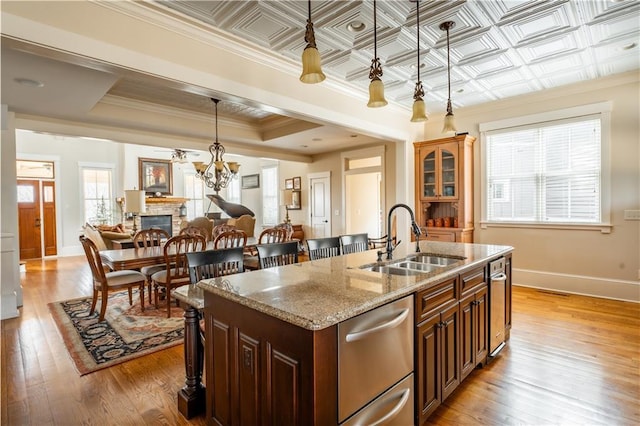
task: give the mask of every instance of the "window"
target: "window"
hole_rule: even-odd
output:
[[[262,169],[262,184],[263,218],[263,225],[268,225],[272,226],[278,224],[278,177],[277,166],[269,166]]]
[[[534,123],[488,128],[492,126],[480,125],[483,132],[485,154],[484,163],[486,172],[483,198],[483,215],[485,223],[497,223],[594,225],[601,224],[608,218],[603,201],[606,197],[607,168],[603,166],[603,121],[608,124],[608,115],[597,113]]]
[[[112,202],[113,186],[112,178],[113,174],[113,170],[109,168],[87,167],[81,167],[81,172],[82,190],[84,205],[84,221],[93,224],[107,224],[111,223],[115,216]]]
[[[240,180],[238,177],[234,177],[234,178],[230,180],[228,185],[226,194],[227,198],[227,201],[238,204],[241,204],[241,199]]]
[[[184,192],[185,196],[188,200],[185,204],[187,208],[187,220],[191,220],[197,217],[204,215],[204,184],[202,180],[196,177],[195,173],[184,172]]]

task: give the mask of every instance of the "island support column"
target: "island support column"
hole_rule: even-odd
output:
[[[199,313],[197,309],[190,305],[186,305],[184,315],[184,342],[185,364],[185,385],[178,393],[178,410],[187,420],[203,412],[205,407],[205,389],[202,385],[203,357],[204,349],[200,338],[199,321]]]

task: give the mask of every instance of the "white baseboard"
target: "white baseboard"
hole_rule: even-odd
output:
[[[68,246],[62,247],[62,248],[58,254],[59,257],[76,256],[85,254],[81,245],[76,245],[78,246]]]
[[[630,281],[564,274],[521,269],[513,268],[513,278],[512,278],[514,285],[543,289],[588,296],[605,298],[640,303],[640,281]]]

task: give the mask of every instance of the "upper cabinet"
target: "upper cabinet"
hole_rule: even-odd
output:
[[[419,161],[422,172],[420,176],[421,181],[420,184],[422,190],[420,198],[424,200],[436,200],[444,198],[452,200],[458,198],[457,180],[458,158],[458,145],[455,143],[445,143],[440,146],[425,145],[417,149],[418,163]]]
[[[415,186],[416,214],[419,224],[427,234],[427,239],[461,242],[473,242],[473,145],[475,138],[467,135],[458,136],[414,143],[415,171]]]

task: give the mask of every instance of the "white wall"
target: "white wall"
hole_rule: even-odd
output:
[[[623,220],[624,209],[640,209],[640,95],[640,87],[637,72],[586,82],[471,108],[454,109],[459,132],[467,131],[478,139],[474,146],[474,200],[475,224],[474,241],[479,243],[511,245],[515,247],[513,259],[515,283],[524,285],[629,300],[640,301],[640,221]],[[482,190],[480,183],[482,171],[481,165],[482,141],[479,134],[480,123],[596,103],[610,100],[614,106],[611,115],[611,217],[612,231],[609,235],[596,230],[582,230],[523,228],[479,228]],[[442,120],[432,116],[426,127],[426,140],[441,138]]]

